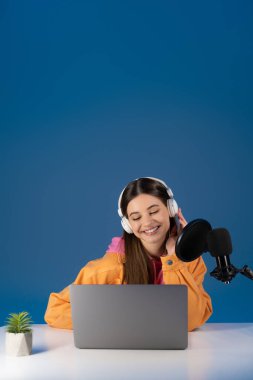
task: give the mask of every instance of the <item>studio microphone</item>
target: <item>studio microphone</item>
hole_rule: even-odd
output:
[[[210,275],[226,284],[230,283],[237,273],[240,273],[253,281],[253,271],[245,264],[243,268],[239,269],[232,265],[229,257],[232,252],[232,244],[229,232],[224,228],[219,228],[213,229],[209,222],[203,219],[197,219],[188,223],[183,229],[176,242],[175,249],[176,254],[179,259],[185,262],[190,262],[196,259],[206,252],[210,252],[211,256],[215,258],[217,266],[210,274]]]
[[[207,243],[207,249],[210,253],[212,257],[215,257],[217,266],[210,274],[212,276],[225,283],[229,284],[235,275],[236,275],[235,268],[231,265],[229,256],[232,252],[232,244],[230,235],[227,229],[223,228],[217,228],[212,230],[208,233],[206,237]]]

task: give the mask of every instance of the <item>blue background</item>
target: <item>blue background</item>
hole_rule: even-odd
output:
[[[30,311],[35,322],[42,323],[50,292],[58,292],[73,281],[80,270],[89,260],[103,256],[113,236],[120,236],[122,231],[117,211],[118,197],[122,189],[129,181],[142,176],[153,176],[164,180],[172,189],[176,199],[188,221],[199,217],[207,219],[214,227],[227,227],[231,233],[234,248],[231,260],[234,265],[240,267],[247,264],[253,268],[252,241],[252,200],[253,180],[252,176],[253,66],[253,6],[252,1],[103,1],[0,1],[1,58],[0,63],[0,237],[1,325],[10,312]],[[203,284],[212,297],[214,313],[209,322],[253,322],[252,282],[239,274],[228,287],[207,275]],[[209,273],[215,266],[215,260],[206,253],[204,257]]]

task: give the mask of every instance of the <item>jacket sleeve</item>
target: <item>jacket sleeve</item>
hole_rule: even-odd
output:
[[[50,294],[48,303],[44,318],[45,322],[52,327],[68,329],[72,329],[72,325],[71,310],[70,303],[69,286],[58,293],[52,293]]]
[[[189,263],[181,262],[178,258],[178,270],[171,272],[170,277],[171,278],[170,282],[178,283],[187,285],[188,289],[188,331],[191,331],[199,327],[205,323],[211,315],[213,311],[211,299],[207,292],[204,290],[203,285],[204,277],[207,270],[206,266],[202,257],[199,258]]]
[[[58,293],[52,293],[50,294],[48,303],[44,318],[45,322],[52,327],[67,329],[72,329],[72,322],[71,311],[69,286],[68,286]],[[76,284],[89,284],[93,283],[93,279],[91,275],[89,264],[82,268],[78,275],[73,283]]]
[[[189,318],[188,325],[188,330],[191,331],[198,327],[202,325],[208,320],[211,315],[213,311],[211,299],[207,292],[204,290],[203,285],[204,277],[207,270],[206,266],[202,257],[199,258],[187,264],[187,270],[182,270],[182,275],[185,279],[188,284],[188,314]]]
[[[69,290],[70,286],[68,286],[58,293],[52,293],[50,294],[48,303],[44,318],[45,322],[52,327],[67,329],[73,329],[72,322],[70,299],[70,292]],[[103,263],[103,259],[98,259],[90,262],[85,266],[81,270],[73,283],[78,285],[83,284],[121,284],[121,275],[117,267],[106,268]]]

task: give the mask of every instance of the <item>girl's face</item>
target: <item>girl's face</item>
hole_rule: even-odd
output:
[[[140,194],[133,199],[128,203],[127,210],[127,216],[132,229],[135,236],[141,240],[143,244],[146,249],[152,248],[152,250],[157,247],[161,247],[165,240],[166,235],[170,227],[169,212],[167,208],[160,199],[154,196],[147,194]]]

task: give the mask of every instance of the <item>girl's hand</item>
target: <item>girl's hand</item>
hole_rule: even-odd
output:
[[[172,230],[169,238],[166,243],[166,247],[167,255],[173,255],[175,252],[175,244],[178,237],[177,232],[177,228],[175,225]],[[184,217],[182,213],[181,208],[179,208],[178,213],[178,218],[180,223],[180,227],[183,229],[187,224],[187,222]]]
[[[187,221],[185,219],[182,213],[182,211],[180,207],[178,210],[178,216],[180,224],[182,227],[183,228],[187,225]]]

